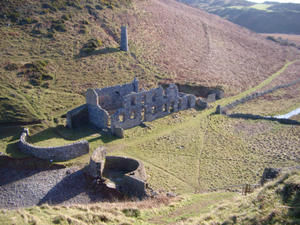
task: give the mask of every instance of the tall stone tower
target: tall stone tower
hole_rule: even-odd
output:
[[[127,51],[129,50],[128,45],[128,37],[127,30],[127,26],[122,26],[121,29],[121,37],[120,50],[123,51]]]

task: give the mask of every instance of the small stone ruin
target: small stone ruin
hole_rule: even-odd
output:
[[[100,129],[110,129],[112,133],[120,137],[123,137],[123,130],[137,126],[146,121],[152,121],[178,111],[184,110],[195,107],[196,101],[195,95],[179,92],[177,86],[174,84],[169,84],[169,86],[165,88],[160,86],[147,91],[143,90],[139,90],[139,82],[136,78],[130,83],[113,86],[100,89],[88,89],[86,93],[86,104],[78,107],[72,110],[67,113],[67,126],[71,128],[78,127],[87,123],[89,123]]]
[[[100,184],[104,184],[108,187],[114,189],[128,197],[136,197],[141,199],[147,196],[146,190],[147,188],[146,178],[147,178],[144,166],[142,162],[138,160],[131,158],[116,156],[106,156],[108,150],[104,147],[100,147],[95,150],[91,156],[89,165],[86,169],[86,174],[94,180],[100,180]]]

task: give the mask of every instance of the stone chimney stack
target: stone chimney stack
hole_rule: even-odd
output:
[[[122,26],[121,29],[121,37],[120,50],[123,51],[129,51],[128,44],[127,26]]]

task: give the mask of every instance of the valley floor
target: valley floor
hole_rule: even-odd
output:
[[[89,141],[91,150],[103,145],[109,148],[111,155],[118,155],[136,158],[144,162],[148,176],[148,184],[156,190],[170,191],[180,194],[230,190],[240,192],[244,184],[257,184],[265,167],[287,167],[299,165],[300,159],[300,125],[286,125],[266,120],[254,120],[236,119],[214,114],[217,104],[225,105],[250,93],[284,83],[299,77],[300,64],[298,60],[288,64],[259,85],[236,96],[222,99],[211,105],[209,109],[202,111],[190,110],[173,114],[169,116],[126,131],[124,139],[116,139],[90,128],[82,128],[70,130],[61,126],[45,128],[38,125],[31,125],[33,133],[29,140],[33,144],[43,146],[53,146],[73,142],[77,140],[85,139]],[[299,107],[300,97],[300,84],[287,88],[285,88],[237,107],[231,112],[247,113],[263,115],[275,115],[282,114]],[[205,195],[189,195],[193,202],[181,212],[175,210],[176,214],[183,219],[188,217],[194,213],[199,214],[208,206],[222,199],[231,198],[237,194],[230,193],[219,193],[213,192],[213,196],[205,200]],[[26,157],[18,151],[16,143],[19,137],[19,130],[15,128],[1,132],[0,148],[4,153],[17,158]],[[82,166],[88,163],[90,154],[64,163],[57,163],[68,167],[75,166]],[[45,210],[41,208],[34,208],[22,211],[26,214],[25,218],[30,219],[30,210],[42,213],[49,210],[49,215],[54,215],[55,207],[45,206]],[[164,223],[169,221],[166,217],[162,218],[158,214],[148,222],[155,223]],[[79,206],[75,209],[71,207],[71,211],[75,210],[78,216],[78,210],[85,210]],[[300,121],[298,115],[292,119]],[[19,220],[22,213],[14,217]],[[171,212],[168,217],[174,218]],[[200,209],[195,210],[199,205]],[[167,206],[169,211],[171,206]]]

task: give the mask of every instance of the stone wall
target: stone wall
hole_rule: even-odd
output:
[[[143,91],[136,93],[132,93],[125,96],[123,102],[123,107],[117,110],[111,117],[111,127],[113,131],[115,127],[126,129],[134,127],[140,124],[145,121],[152,121],[158,118],[163,117],[171,113],[186,109],[195,107],[196,99],[194,95],[187,94],[178,92],[177,86],[174,84],[170,84],[168,88],[164,89],[161,87],[155,88],[148,91]]]
[[[41,159],[57,161],[66,161],[80,156],[88,153],[89,151],[89,144],[86,140],[73,143],[69,145],[54,147],[42,147],[34,146],[30,144],[26,141],[26,139],[29,134],[29,130],[25,128],[22,133],[20,138],[19,147],[20,151],[26,154],[28,154]]]
[[[134,79],[133,82],[127,84],[114,86],[100,89],[88,89],[86,93],[86,103],[88,111],[88,118],[89,122],[98,128],[108,128],[109,114],[122,107],[123,103],[123,97],[128,94],[133,92],[137,92],[138,90],[139,83],[137,79]]]
[[[291,86],[296,84],[300,82],[300,79],[298,79],[294,81],[286,84],[276,86],[272,88],[262,92],[257,92],[242,98],[224,106],[223,107],[219,105],[217,108],[216,113],[219,114],[226,114],[228,110],[232,109],[237,106],[241,104],[243,104],[251,100],[270,93],[279,89]]]
[[[108,177],[115,182],[117,189],[122,193],[130,197],[137,197],[141,199],[146,196],[146,174],[144,166],[142,162],[131,158],[114,156],[106,156],[105,165],[103,173]],[[124,174],[119,176],[114,175],[117,173],[118,174]]]
[[[107,151],[105,147],[101,146],[102,147],[99,147],[95,150],[90,158],[90,162],[88,167],[87,168],[87,174],[94,178],[100,178],[102,177],[102,173],[104,168],[104,164]]]
[[[133,92],[138,92],[139,86],[139,81],[136,79],[134,79],[133,82],[122,85],[118,85],[104,88],[100,89],[90,89],[87,92],[87,104],[98,105],[103,109],[108,110],[106,111],[115,110],[122,107],[123,97]],[[97,100],[95,102],[95,97],[91,94],[92,90],[96,93]]]
[[[278,122],[282,124],[293,125],[300,125],[300,122],[296,121],[296,120],[280,118],[273,117],[261,116],[259,115],[247,114],[236,113],[234,114],[227,115],[231,118],[238,118],[256,120],[265,120],[274,121]]]
[[[107,128],[108,126],[109,117],[109,113],[105,110],[103,109],[98,105],[92,105],[88,104],[88,111],[89,123],[90,123],[98,128]]]
[[[67,118],[67,126],[70,128],[74,128],[79,127],[88,123],[89,123],[89,119],[88,110],[87,104],[84,104],[70,111],[68,111],[66,116]]]

